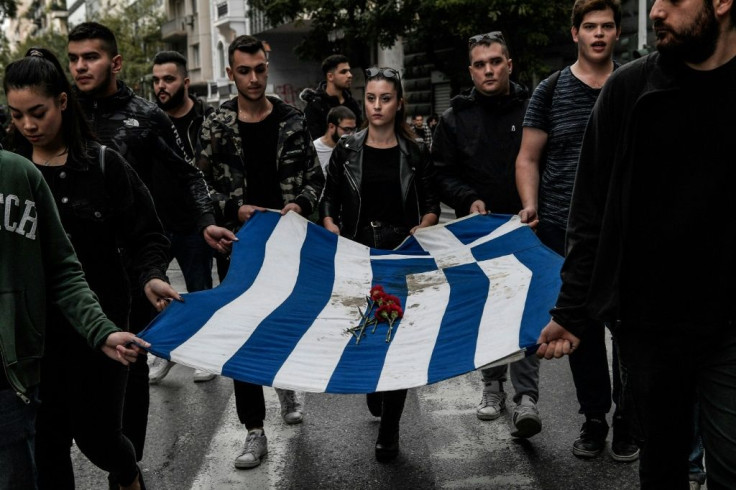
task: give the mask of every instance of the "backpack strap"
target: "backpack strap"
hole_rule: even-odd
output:
[[[548,110],[551,108],[554,95],[559,78],[561,74],[561,70],[558,70],[552,74],[548,79],[548,88],[545,100],[544,101],[546,106]]]

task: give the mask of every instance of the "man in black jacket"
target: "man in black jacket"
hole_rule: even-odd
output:
[[[215,110],[205,105],[202,100],[189,93],[190,80],[188,76],[187,61],[185,57],[176,51],[162,51],[154,55],[152,73],[153,88],[158,106],[167,113],[181,138],[188,159],[193,159],[199,150],[198,134],[205,117]],[[193,227],[192,230],[168,232],[171,243],[171,255],[177,260],[185,280],[187,290],[189,293],[212,288],[212,251],[200,234]],[[155,358],[149,373],[149,383],[155,384],[161,381],[168,373],[175,363],[165,359]],[[214,379],[215,374],[196,369],[193,376],[194,382],[202,382]]]
[[[694,403],[699,400],[701,429],[706,452],[709,488],[736,488],[736,375],[736,316],[734,308],[736,261],[736,195],[733,191],[736,123],[736,7],[733,0],[656,0],[650,13],[656,35],[658,52],[621,67],[610,77],[596,103],[584,137],[572,199],[566,239],[567,256],[562,269],[562,287],[549,324],[541,331],[539,356],[560,357],[575,350],[589,325],[588,318],[610,323],[618,342],[624,387],[631,395],[641,435],[640,476],[641,488],[688,488],[688,456],[692,445]]]
[[[169,232],[195,230],[202,234],[210,246],[225,254],[235,237],[230,231],[215,225],[212,205],[202,173],[186,159],[178,133],[166,114],[154,104],[139,97],[117,77],[122,68],[122,58],[118,51],[115,37],[108,27],[93,22],[77,25],[68,35],[69,70],[76,84],[80,102],[93,130],[103,143],[118,150],[137,172],[150,191],[165,230]],[[142,358],[130,372],[124,412],[123,431],[135,446],[138,461],[142,458],[148,414],[148,365]],[[133,291],[130,321],[130,330],[137,333],[148,324],[155,313],[145,299],[141,291]]]
[[[516,214],[522,207],[515,183],[515,161],[521,143],[522,125],[528,94],[526,89],[510,80],[512,65],[507,45],[501,33],[497,31],[472,37],[469,41],[469,71],[475,87],[466,95],[459,95],[451,100],[451,106],[442,116],[435,132],[431,153],[436,169],[441,200],[455,209],[458,218],[473,213],[488,213]],[[536,405],[538,397],[538,359],[532,355],[511,364],[511,379],[516,392],[514,398],[516,404],[513,419],[516,429],[512,436],[529,438],[541,431],[541,422]],[[503,388],[507,370],[505,366],[481,369],[484,385],[477,416],[482,420],[498,419],[505,408],[506,395]]]
[[[308,129],[313,139],[319,138],[325,133],[327,126],[327,116],[330,109],[342,105],[351,110],[356,115],[356,126],[360,127],[362,121],[359,103],[352,96],[350,90],[352,82],[352,74],[348,58],[342,55],[336,54],[328,57],[322,62],[322,70],[325,76],[325,81],[321,82],[316,89],[306,88],[300,95],[301,100],[307,103],[304,112],[307,121]]]

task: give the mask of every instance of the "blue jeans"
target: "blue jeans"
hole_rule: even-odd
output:
[[[30,403],[26,403],[19,398],[12,389],[0,390],[0,490],[9,490],[13,489],[24,490],[37,488],[37,476],[34,455],[35,421],[38,406],[37,387],[29,391]]]
[[[692,450],[695,428],[693,422],[696,400],[700,403],[700,427],[705,448],[709,490],[730,489],[736,488],[736,468],[733,463],[736,459],[736,424],[736,329],[732,323],[717,326],[693,324],[682,325],[664,324],[651,325],[636,321],[625,321],[614,329],[619,348],[623,386],[628,392],[633,406],[634,420],[641,438],[640,479],[642,490],[655,489],[688,489],[689,457]]]
[[[185,281],[186,287],[188,292],[193,292],[210,289],[212,288],[212,269],[213,251],[207,244],[201,234],[197,233],[167,233],[171,243],[171,254],[177,261],[182,271]]]

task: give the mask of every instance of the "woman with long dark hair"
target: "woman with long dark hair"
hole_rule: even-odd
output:
[[[430,226],[438,222],[440,210],[438,198],[433,186],[432,167],[427,148],[421,143],[417,143],[405,120],[406,109],[399,71],[394,69],[373,67],[366,70],[365,108],[366,120],[358,133],[341,138],[330,159],[320,211],[323,226],[333,232],[374,248],[393,249],[418,228]],[[399,448],[399,423],[407,393],[407,389],[369,394],[367,400],[370,412],[381,419],[375,451],[378,461],[390,461],[397,456]]]
[[[41,171],[53,193],[64,228],[75,249],[91,288],[98,296],[104,312],[120,329],[127,330],[130,299],[126,267],[132,268],[150,300],[159,311],[172,299],[181,298],[165,280],[169,246],[149,193],[137,175],[118,153],[99,144],[91,133],[57,58],[46,49],[32,48],[25,57],[6,66],[4,84],[12,125],[10,137],[11,149],[33,161]],[[46,349],[42,363],[40,390],[41,405],[37,420],[36,455],[40,488],[75,488],[70,453],[73,438],[80,449],[95,465],[115,476],[123,488],[142,488],[142,483],[133,446],[122,433],[122,410],[127,370],[89,348],[57,309],[50,308],[47,317]]]

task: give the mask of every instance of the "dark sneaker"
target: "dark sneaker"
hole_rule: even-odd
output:
[[[511,433],[511,437],[524,438],[528,438],[533,436],[540,432],[542,428],[541,419],[536,404],[533,399],[527,395],[522,396],[514,411],[512,419],[515,427],[515,431]]]
[[[389,462],[395,459],[399,452],[399,427],[387,430],[384,427],[379,428],[379,433],[375,448],[375,456],[377,461],[382,462]]]
[[[629,462],[636,461],[639,457],[639,449],[631,433],[630,429],[623,416],[618,414],[614,414],[612,426],[613,430],[613,436],[611,446],[609,452],[610,456],[616,461],[621,462]]]
[[[572,451],[575,456],[582,458],[592,458],[600,454],[606,446],[606,439],[609,427],[605,419],[593,418],[588,418],[582,427],[579,438],[574,442]]]

